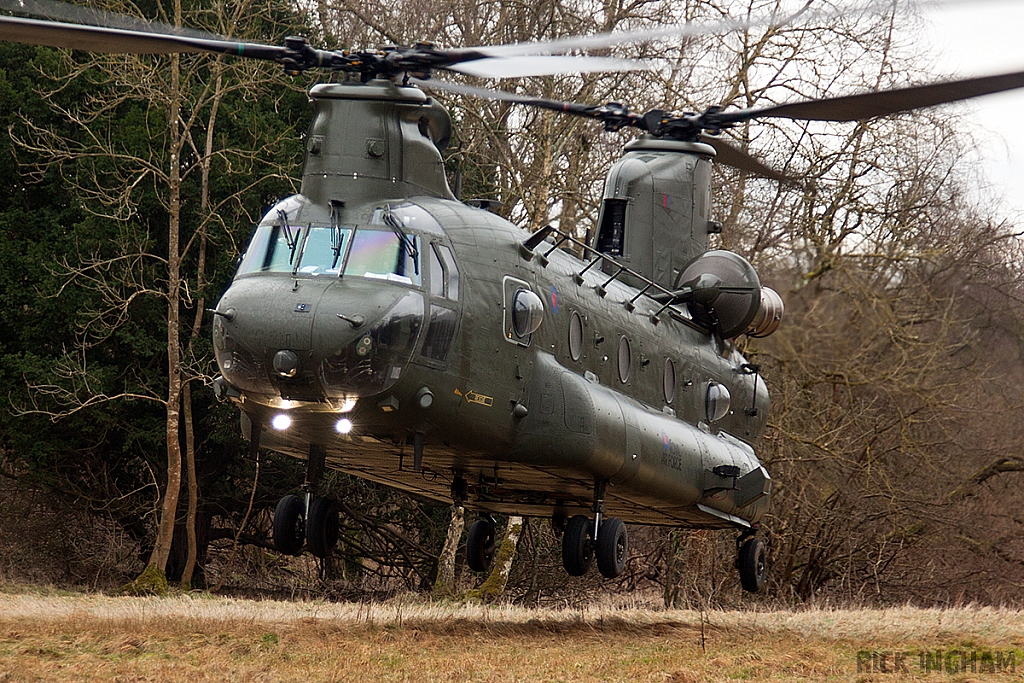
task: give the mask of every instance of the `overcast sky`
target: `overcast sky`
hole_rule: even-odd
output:
[[[927,9],[923,13],[930,24],[931,34],[929,38],[939,54],[938,68],[943,73],[963,76],[984,75],[1012,71],[1024,71],[1024,0],[965,0],[945,6]],[[975,130],[976,137],[983,142],[981,150],[989,179],[996,188],[1004,193],[1009,208],[1024,216],[1024,96],[1023,90],[978,98],[969,105],[976,113],[980,129]]]

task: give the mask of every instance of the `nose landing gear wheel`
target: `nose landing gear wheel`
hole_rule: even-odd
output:
[[[495,526],[491,520],[480,519],[472,524],[468,533],[466,550],[467,564],[471,570],[479,572],[487,571],[492,561],[495,547]]]
[[[335,548],[338,537],[338,508],[335,502],[328,498],[318,498],[311,503],[306,528],[306,541],[310,553],[316,557],[322,559],[329,557]]]
[[[737,563],[743,589],[749,592],[755,593],[760,591],[764,588],[766,569],[766,549],[764,543],[760,538],[752,537],[743,542],[740,548]]]
[[[585,515],[576,515],[569,519],[564,532],[562,554],[563,566],[568,574],[572,576],[583,576],[588,570],[593,554],[593,544],[591,536],[592,523]]]
[[[305,536],[304,503],[300,498],[294,495],[287,495],[280,500],[275,509],[273,520],[273,539],[275,547],[283,554],[298,556],[301,552]]]
[[[606,578],[616,578],[622,574],[625,569],[628,553],[628,542],[626,526],[619,518],[607,518],[601,524],[595,549],[598,567],[601,574]]]

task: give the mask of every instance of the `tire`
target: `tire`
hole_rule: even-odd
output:
[[[737,563],[742,586],[745,591],[755,593],[763,590],[766,571],[766,550],[764,542],[758,538],[749,538],[741,546]]]
[[[584,515],[576,515],[568,520],[563,537],[562,551],[563,567],[570,576],[583,576],[588,570],[593,554],[593,544],[591,538],[592,521]]]
[[[466,554],[467,564],[472,571],[481,572],[488,570],[493,558],[495,547],[495,527],[492,521],[484,519],[479,519],[471,525],[467,537]]]
[[[339,526],[337,504],[330,498],[317,498],[311,504],[308,518],[306,525],[306,543],[311,554],[320,559],[325,559],[331,555],[337,543]]]
[[[273,538],[275,547],[283,554],[297,556],[301,553],[304,540],[304,506],[304,502],[296,495],[287,495],[280,500],[275,509],[273,520]]]
[[[600,573],[606,578],[612,579],[618,577],[624,572],[628,557],[628,540],[626,527],[622,520],[617,518],[607,518],[602,523],[599,529],[595,552]]]

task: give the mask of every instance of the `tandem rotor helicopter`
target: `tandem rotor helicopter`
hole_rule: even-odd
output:
[[[737,530],[737,565],[744,590],[757,591],[765,584],[766,550],[756,533],[769,505],[773,482],[753,450],[768,420],[769,397],[757,365],[747,362],[732,341],[741,335],[766,336],[778,329],[784,304],[740,254],[708,248],[708,236],[722,229],[710,216],[713,160],[781,180],[787,179],[716,136],[739,123],[768,117],[839,122],[860,120],[1024,86],[1023,72],[759,108],[677,114],[656,110],[639,114],[616,102],[597,106],[541,99],[434,80],[435,71],[501,77],[637,68],[624,60],[561,54],[638,39],[630,34],[467,49],[441,49],[428,44],[363,51],[324,51],[297,37],[275,46],[172,33],[0,16],[0,40],[111,53],[151,54],[201,52],[278,62],[291,74],[314,68],[349,74],[347,81],[313,86],[301,192],[276,204],[259,223],[229,287],[213,311],[218,397],[240,407],[243,433],[251,444],[306,460],[305,499],[289,494],[275,507],[274,542],[280,552],[328,557],[338,538],[338,507],[316,491],[325,468],[336,469],[440,502],[457,502],[481,515],[467,533],[467,564],[477,572],[489,567],[495,539],[494,513],[549,517],[562,532],[563,566],[570,575],[585,575],[595,555],[600,574],[613,579],[625,570],[628,550],[626,523]],[[447,182],[441,154],[451,134],[451,119],[423,87],[498,99],[596,119],[610,132],[629,126],[644,132],[609,170],[592,244],[550,226],[532,234],[494,214],[458,201]]]

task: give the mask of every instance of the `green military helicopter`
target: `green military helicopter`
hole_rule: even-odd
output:
[[[753,450],[768,418],[769,396],[756,365],[747,362],[732,341],[740,335],[767,336],[779,327],[784,303],[737,253],[707,249],[708,236],[722,229],[710,216],[712,160],[792,183],[717,136],[739,122],[768,117],[849,122],[1024,86],[1024,72],[754,109],[677,114],[655,110],[640,115],[617,103],[592,106],[522,96],[431,79],[436,70],[500,77],[637,68],[636,63],[606,58],[564,56],[564,52],[665,35],[666,31],[467,49],[440,49],[427,44],[356,52],[317,50],[298,37],[278,47],[153,29],[113,28],[0,15],[0,40],[115,53],[203,52],[275,61],[294,74],[313,67],[349,74],[347,81],[314,86],[301,192],[276,204],[258,225],[230,286],[213,311],[218,397],[240,407],[243,433],[252,444],[308,461],[304,496],[286,495],[274,511],[274,543],[281,552],[327,557],[338,539],[338,508],[331,499],[317,496],[317,483],[327,466],[443,503],[454,501],[481,515],[468,531],[467,562],[474,571],[487,569],[495,544],[494,514],[549,517],[563,533],[563,565],[570,575],[584,575],[595,557],[602,576],[616,578],[627,566],[627,523],[738,530],[738,567],[743,588],[755,592],[765,584],[766,550],[756,533],[769,505],[773,482]],[[460,202],[448,185],[441,155],[452,129],[449,115],[423,88],[439,88],[594,118],[610,130],[633,126],[646,134],[629,144],[610,172],[591,245],[550,226],[532,234],[480,207]]]

